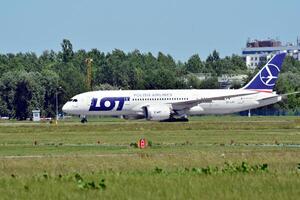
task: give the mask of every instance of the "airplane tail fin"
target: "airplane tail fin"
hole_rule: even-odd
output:
[[[260,91],[268,92],[272,92],[279,75],[286,53],[280,53],[275,55],[268,61],[268,62],[254,77],[247,85],[242,88],[243,89],[255,90]]]

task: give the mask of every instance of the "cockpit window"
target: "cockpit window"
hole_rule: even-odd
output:
[[[78,102],[78,100],[76,99],[70,99],[69,102]]]

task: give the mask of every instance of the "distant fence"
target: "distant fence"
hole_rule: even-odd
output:
[[[300,110],[293,111],[289,110],[272,109],[254,109],[252,110],[251,111],[251,115],[264,116],[300,116]],[[248,111],[243,111],[239,113],[239,115],[244,116],[248,116]]]

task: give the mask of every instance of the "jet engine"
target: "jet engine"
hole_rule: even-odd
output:
[[[171,112],[170,107],[166,105],[152,105],[144,107],[145,117],[148,120],[158,121],[165,120],[170,118]]]

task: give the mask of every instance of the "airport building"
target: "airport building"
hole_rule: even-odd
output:
[[[299,60],[300,60],[300,38],[297,38],[297,42],[294,44],[292,43],[282,44],[281,41],[272,39],[264,40],[251,40],[253,41],[248,40],[245,48],[242,49],[242,56],[244,57],[246,64],[250,69],[254,69],[262,64],[267,62],[274,54],[281,52],[285,52],[290,56],[294,57],[294,59]]]
[[[218,79],[218,83],[221,89],[228,89],[232,86],[237,83],[238,84],[243,85],[245,80],[248,76],[245,74],[238,75],[232,74],[223,74],[222,76],[218,76],[217,79]],[[195,75],[199,80],[204,81],[208,78],[210,78],[213,76],[209,73],[196,73],[192,74]]]

